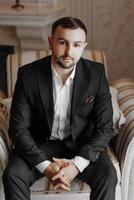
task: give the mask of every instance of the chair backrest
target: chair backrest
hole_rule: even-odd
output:
[[[17,72],[19,67],[25,64],[29,63],[33,61],[44,57],[50,54],[50,51],[40,50],[34,50],[30,51],[20,51],[14,54],[10,54],[7,59],[7,95],[8,97],[12,97],[13,92],[15,84],[17,77]],[[85,50],[83,54],[83,57],[93,61],[99,62],[103,64],[104,64],[106,73],[107,76],[107,69],[106,56],[104,52],[103,51],[91,50]]]

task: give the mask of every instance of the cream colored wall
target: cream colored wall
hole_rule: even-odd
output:
[[[132,0],[57,0],[60,4],[64,4],[66,7],[66,11],[65,15],[69,15],[81,18],[87,26],[88,30],[88,37],[87,39],[89,44],[87,48],[94,49],[101,49],[105,50],[107,56],[108,64],[108,74],[110,80],[114,80],[118,78],[127,77],[134,78],[134,69],[133,65],[134,61],[134,1]],[[0,44],[10,44],[14,43],[16,45],[18,41],[14,33],[15,33],[13,29],[8,30],[5,28],[0,28]],[[0,4],[2,1],[9,2],[15,2],[12,0],[0,0]],[[5,31],[4,38],[3,35],[3,31]]]
[[[88,28],[89,33],[88,36],[89,48],[96,49],[102,49],[106,51],[108,63],[108,72],[110,80],[114,80],[118,78],[127,77],[134,78],[134,66],[133,68],[134,62],[134,0],[67,0],[63,0],[67,7],[67,15],[71,15],[74,16],[79,17],[84,21]]]

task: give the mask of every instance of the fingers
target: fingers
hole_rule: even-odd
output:
[[[62,169],[61,171],[52,177],[52,181],[54,182],[54,181],[58,180],[62,183],[63,183],[68,186],[70,187],[70,183],[68,175],[67,177]]]
[[[69,179],[66,177],[59,175],[55,175],[52,179],[53,182],[57,180],[59,180],[62,184],[63,182],[66,186],[70,187]],[[55,176],[56,176],[56,177],[55,178]]]
[[[61,190],[69,191],[70,189],[70,187],[62,183],[59,183],[54,186],[54,190],[63,189]]]
[[[63,177],[65,175],[61,173],[61,170],[60,172],[53,176],[52,181],[56,181],[54,180],[59,179],[61,180]]]
[[[57,163],[56,164],[60,167],[65,167],[69,165],[70,164],[68,160],[64,159],[53,158],[53,161]]]

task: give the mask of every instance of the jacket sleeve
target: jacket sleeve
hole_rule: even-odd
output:
[[[18,72],[18,74],[17,81],[15,87],[11,108],[10,117],[9,130],[9,134],[14,145],[15,151],[18,155],[22,157],[31,167],[33,167],[43,161],[46,160],[46,157],[44,153],[40,150],[31,136],[29,128],[31,124],[31,110],[30,106],[28,102],[27,94],[26,93],[26,89],[24,85],[23,77],[20,69]]]
[[[82,146],[78,154],[80,156],[90,160],[90,161],[94,162],[98,159],[100,152],[104,151],[108,145],[108,144],[110,140],[113,136],[113,112],[111,99],[111,95],[110,95],[108,82],[105,75],[104,67],[103,67],[99,82],[99,85],[96,97],[95,97],[93,110],[92,113],[92,121],[94,125],[94,128],[90,137],[87,137],[86,143]],[[88,133],[85,134],[88,135]]]

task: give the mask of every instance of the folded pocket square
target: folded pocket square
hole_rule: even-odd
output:
[[[91,103],[92,102],[94,98],[93,95],[90,95],[85,99],[84,103]]]

